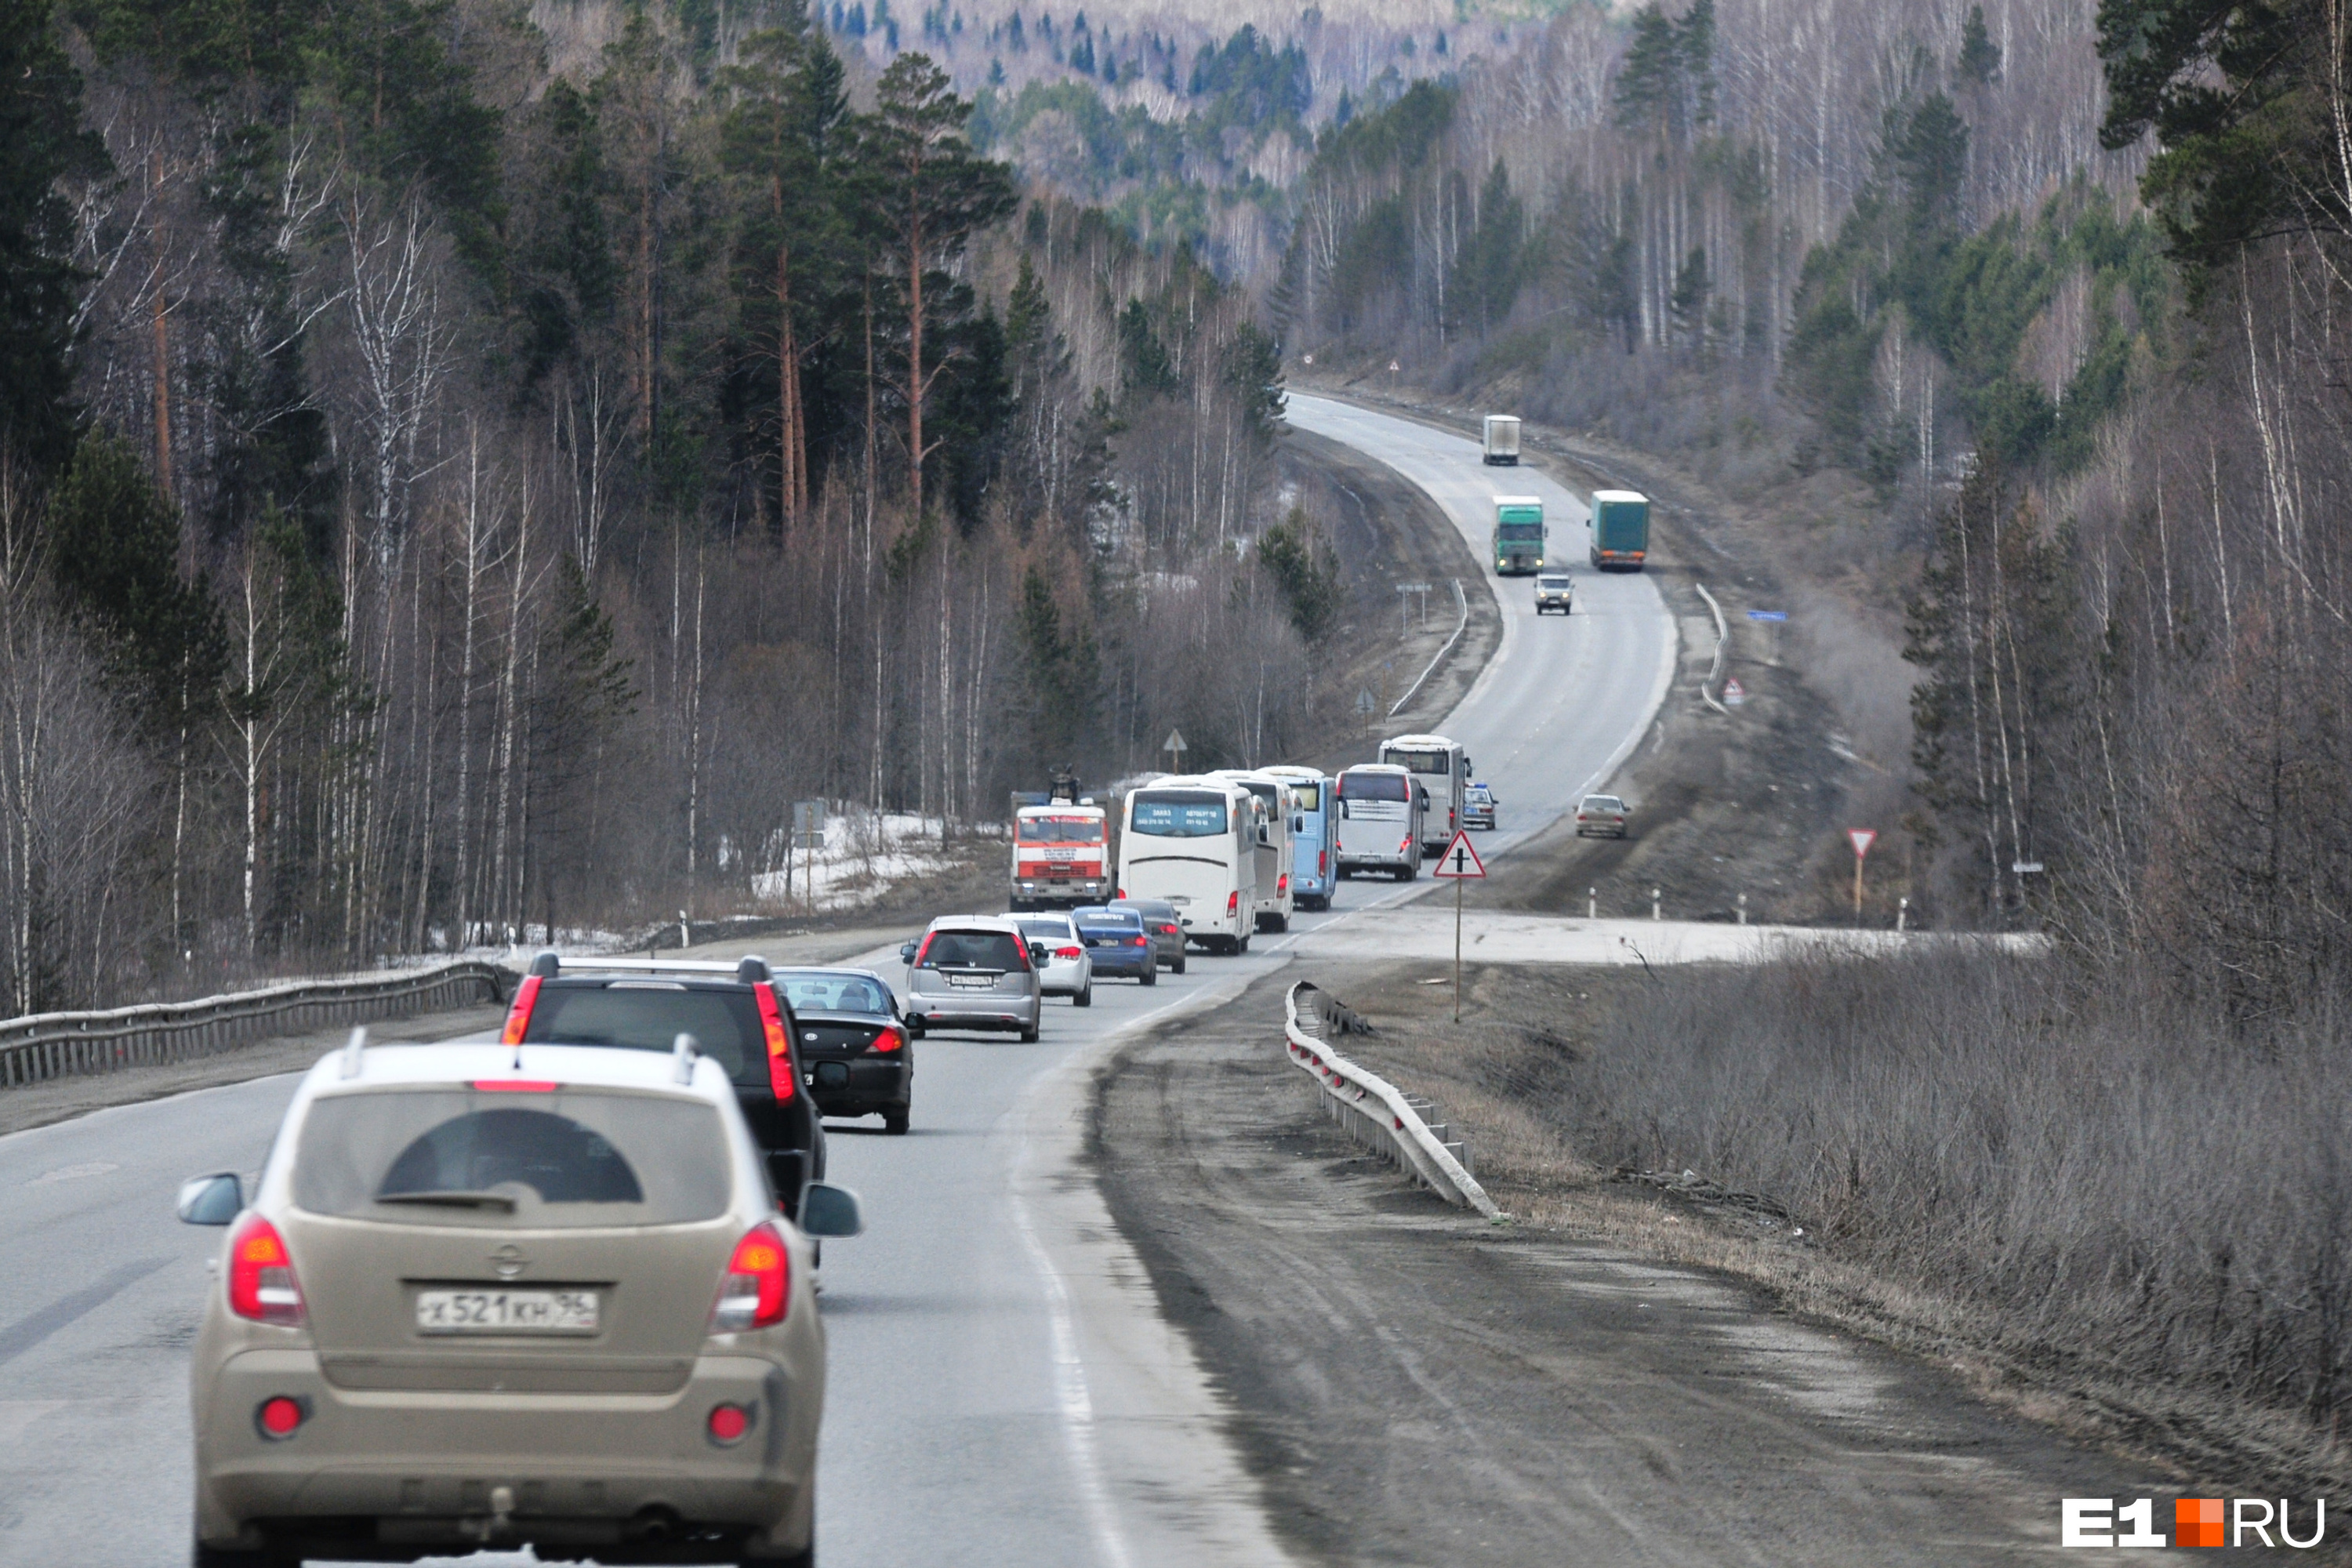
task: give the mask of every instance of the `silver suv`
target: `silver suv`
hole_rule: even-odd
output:
[[[248,1207],[236,1174],[194,1177],[181,1189],[182,1219],[228,1227],[193,1358],[196,1568],[362,1558],[385,1562],[524,1547],[568,1561],[806,1564],[813,1561],[814,1488],[826,1368],[811,1236],[856,1234],[856,1199],[839,1188],[810,1186],[797,1224],[783,1216],[725,1069],[683,1038],[672,1053],[577,1046],[472,1044],[362,1049],[358,1038],[312,1069],[297,1089]]]
[[[900,955],[908,971],[902,994],[908,1019],[919,1019],[926,1033],[938,1029],[1014,1031],[1024,1043],[1039,1038],[1043,991],[1040,966],[1050,958],[1050,950],[1034,941],[1011,918],[966,915],[936,919],[919,941],[902,945]]]

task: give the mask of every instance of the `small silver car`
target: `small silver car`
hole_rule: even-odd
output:
[[[936,919],[918,941],[902,945],[900,954],[908,974],[901,994],[908,1018],[920,1021],[926,1033],[941,1029],[1016,1032],[1024,1043],[1039,1038],[1043,995],[1039,965],[1049,953],[1042,943],[1032,942],[1011,917],[961,915]]]
[[[475,1044],[364,1048],[354,1043],[317,1065],[298,1088],[248,1205],[235,1173],[196,1177],[181,1188],[182,1219],[228,1227],[193,1356],[196,1568],[359,1558],[386,1562],[527,1547],[562,1561],[811,1563],[817,1447],[825,1385],[825,1342],[813,1285],[814,1236],[856,1234],[856,1199],[822,1184],[806,1189],[800,1226],[784,1217],[723,1065],[682,1040],[672,1053],[576,1046]]]
[[[1086,942],[1068,913],[1026,914],[1016,915],[1015,921],[1031,942],[1044,945],[1047,956],[1039,964],[1042,992],[1046,996],[1067,995],[1076,1006],[1091,1006],[1093,966]]]
[[[1534,603],[1536,613],[1541,615],[1555,609],[1564,615],[1572,614],[1572,577],[1565,572],[1547,570],[1538,572],[1536,579]]]

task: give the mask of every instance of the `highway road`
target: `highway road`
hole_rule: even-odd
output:
[[[1088,1011],[1054,1005],[1039,1042],[938,1037],[919,1046],[914,1131],[900,1139],[844,1127],[832,1141],[832,1177],[864,1194],[869,1235],[828,1247],[824,1279],[832,1372],[820,1481],[820,1555],[826,1564],[1255,1564],[1289,1561],[1227,1431],[1230,1412],[1166,1317],[1130,1242],[1118,1232],[1091,1177],[1086,1113],[1093,1071],[1138,1030],[1224,1002],[1290,959],[1293,938],[1260,941],[1245,959],[1192,958],[1190,973],[1145,988],[1106,981]],[[12,1196],[4,1233],[16,1265],[0,1273],[0,1565],[150,1568],[185,1562],[190,1522],[185,1363],[218,1234],[177,1226],[170,1211],[176,1182],[194,1173],[258,1166],[294,1080],[276,1077],[107,1110],[0,1139],[0,1189]],[[1603,780],[1646,732],[1675,665],[1675,627],[1654,585],[1641,575],[1596,575],[1581,562],[1581,502],[1532,470],[1486,469],[1469,440],[1327,400],[1294,396],[1291,420],[1389,462],[1439,500],[1479,556],[1496,490],[1542,493],[1579,579],[1575,616],[1536,618],[1526,579],[1464,584],[1502,605],[1505,632],[1494,660],[1440,727],[1462,741],[1504,802],[1503,828],[1481,846],[1503,853]],[[1333,911],[1295,922],[1339,940],[1352,911],[1402,902],[1432,884],[1345,883]],[[895,952],[855,955],[896,978]]]

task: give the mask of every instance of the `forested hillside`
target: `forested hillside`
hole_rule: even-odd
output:
[[[901,50],[877,69],[797,12],[624,6],[600,39],[583,37],[584,11],[415,0],[220,11],[156,0],[14,1],[0,32],[0,1006],[16,1013],[202,986],[255,966],[353,963],[553,926],[735,907],[782,857],[791,800],[819,795],[971,821],[1052,762],[1127,766],[1181,721],[1202,763],[1272,756],[1308,696],[1288,603],[1243,548],[1265,516],[1281,369],[1246,302],[1174,246],[1148,249],[1099,213],[1022,193],[965,135],[970,105],[928,56]]]
[[[1265,283],[1291,349],[1345,376],[1401,358],[1405,379],[1646,448],[1782,521],[1804,567],[1907,619],[1916,669],[1917,834],[1936,853],[1914,896],[1948,922],[2052,925],[2107,959],[2148,958],[2194,993],[2268,1017],[2341,973],[2352,898],[2335,802],[2351,742],[2328,682],[2343,632],[2343,402],[2336,337],[2352,172],[2327,126],[2344,122],[2346,44],[2317,0],[2247,10],[2168,0],[2105,0],[2096,12],[2043,1],[1684,0],[1618,15],[1575,6],[1508,59],[1475,63],[1320,137],[1283,268]]]

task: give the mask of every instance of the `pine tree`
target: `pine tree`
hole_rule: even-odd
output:
[[[1957,62],[1958,75],[1980,87],[1992,85],[2000,81],[2002,59],[2001,50],[1990,37],[1981,5],[1972,5],[1964,24],[1961,45]]]
[[[102,143],[80,124],[80,79],[56,37],[48,0],[0,0],[0,145],[7,150],[0,159],[0,460],[27,462],[37,476],[65,464],[74,447],[71,381],[67,359],[79,278],[70,261],[72,216],[58,188],[64,179],[98,179],[110,166]]]

